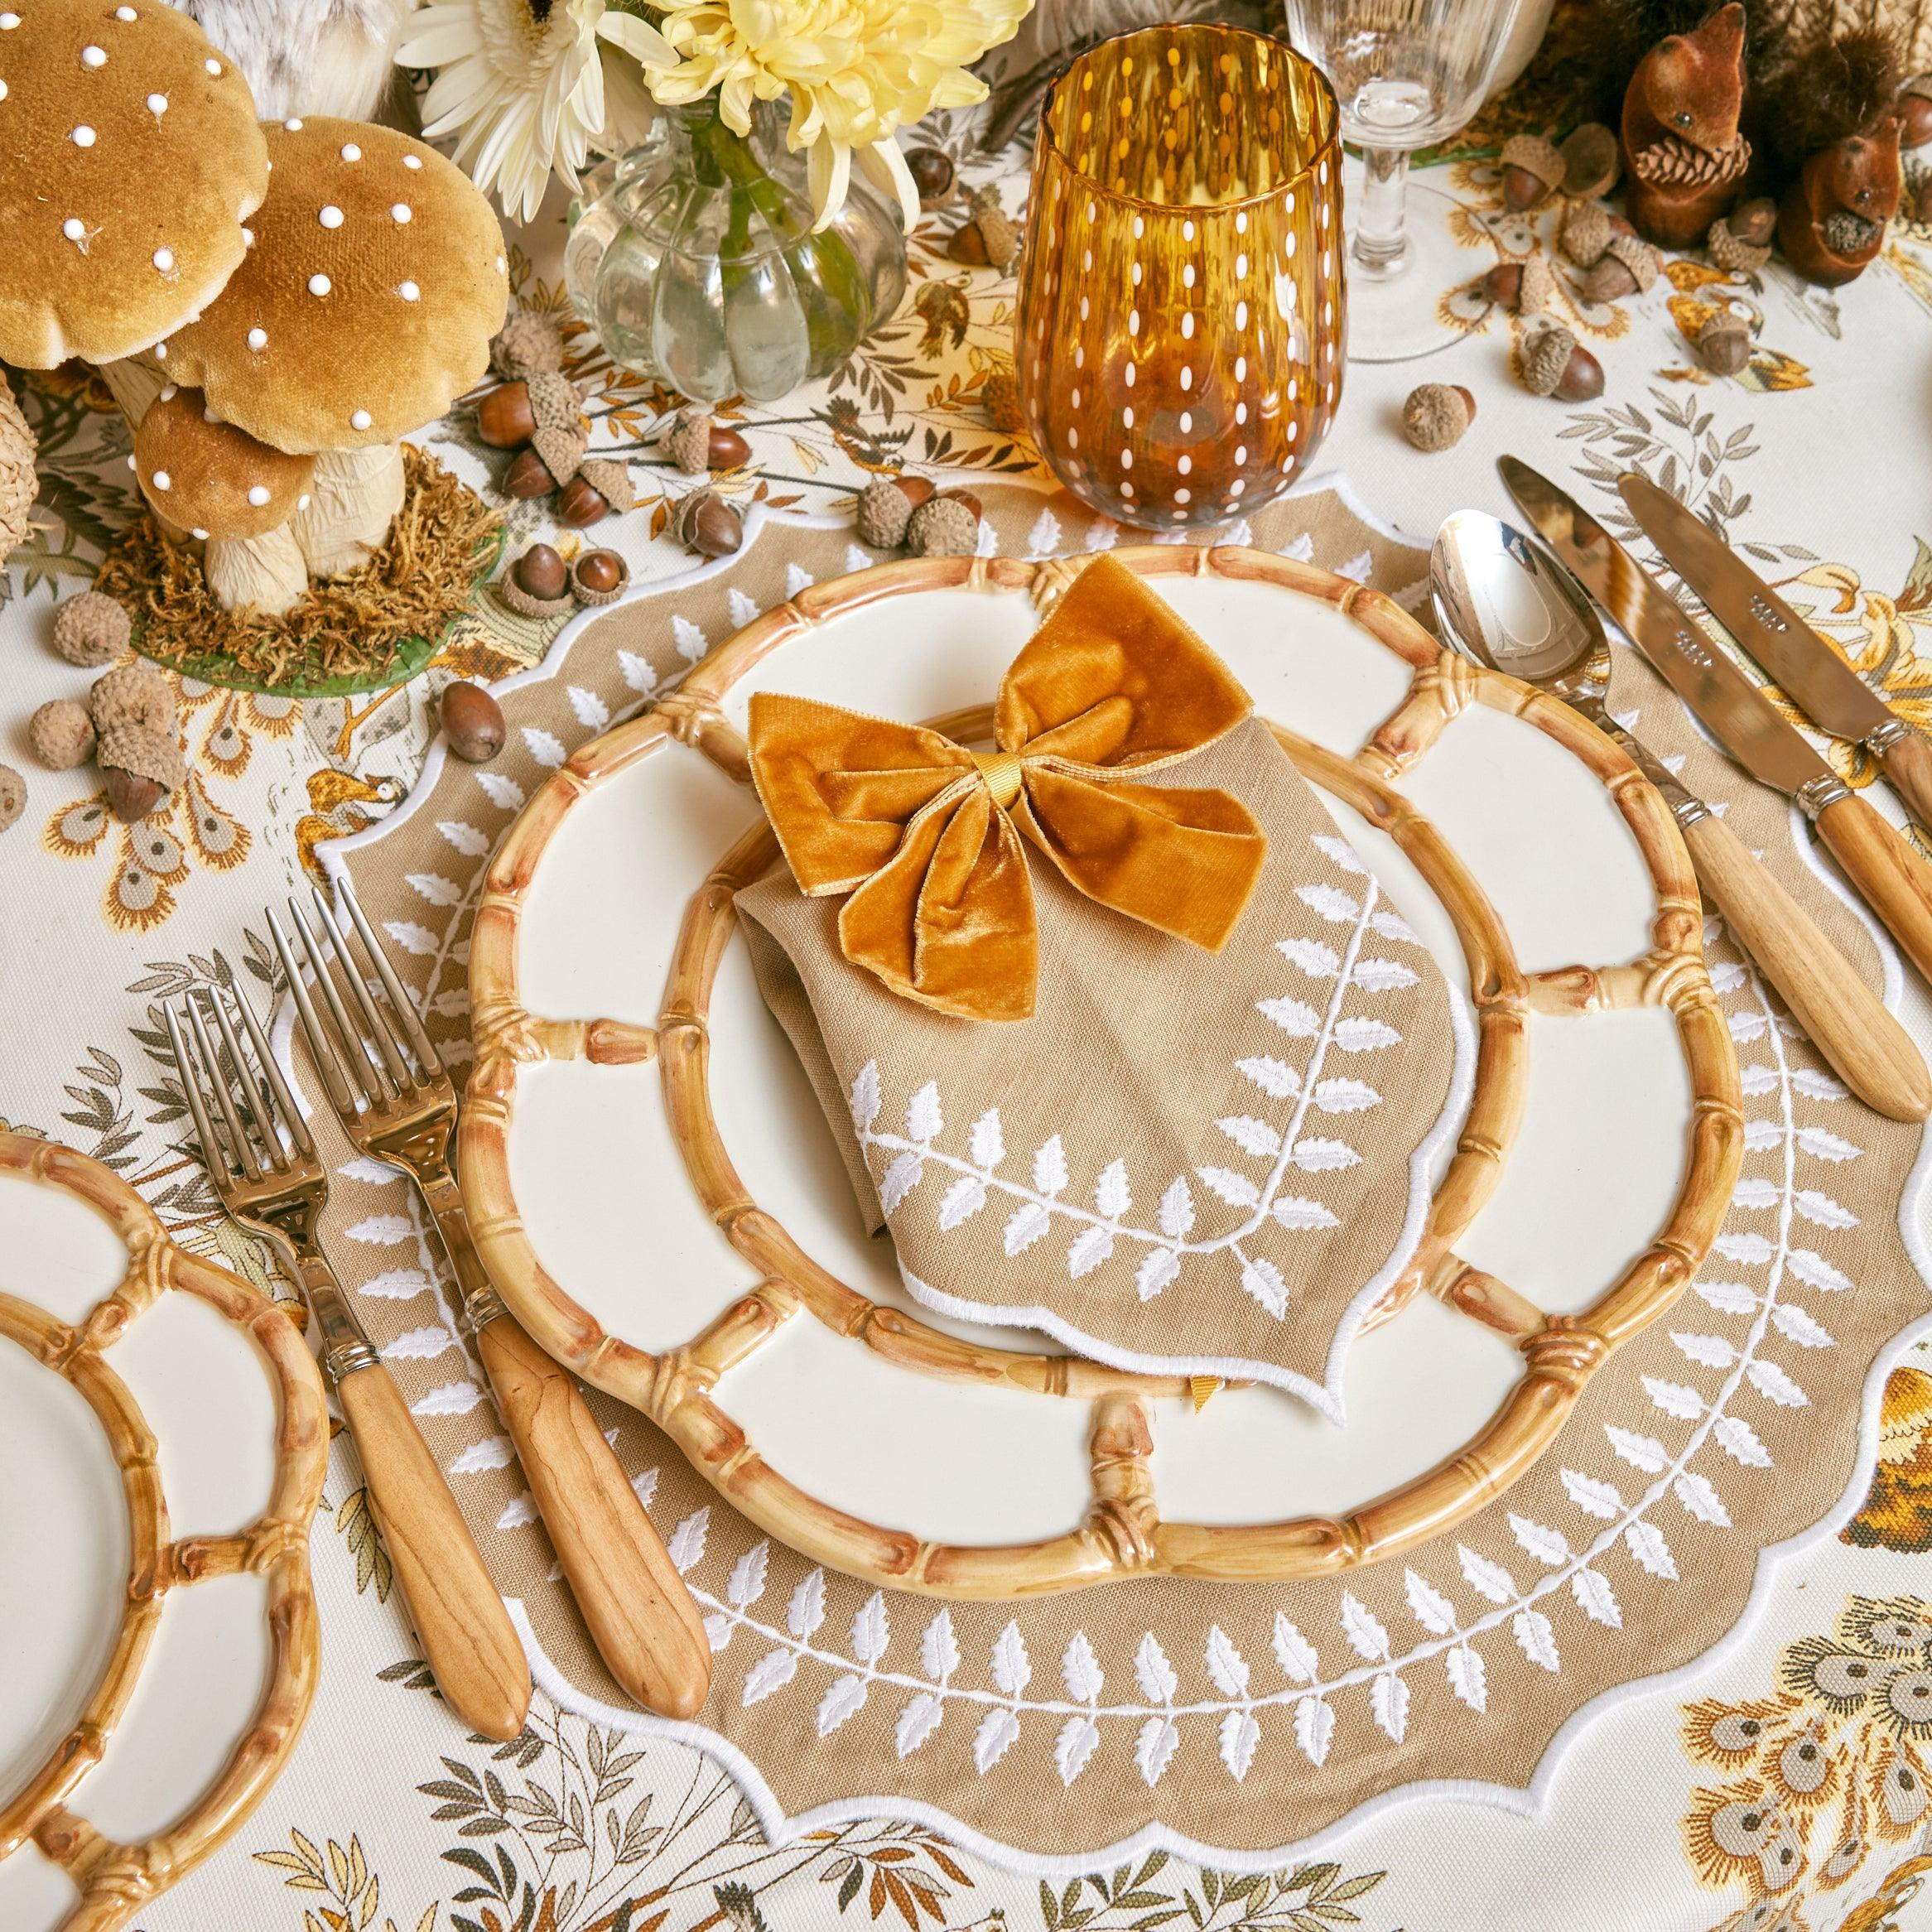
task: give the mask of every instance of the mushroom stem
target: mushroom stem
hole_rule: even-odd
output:
[[[151,351],[143,351],[132,357],[97,365],[95,369],[127,417],[131,428],[138,428],[148,409],[169,378]]]
[[[210,538],[205,546],[203,562],[208,588],[223,608],[232,610],[251,607],[263,616],[280,615],[301,598],[308,588],[308,573],[302,554],[288,525],[285,524],[263,535],[245,538]]]
[[[287,527],[306,560],[310,575],[319,577],[338,576],[360,567],[383,543],[406,494],[405,474],[399,445],[388,444],[354,450],[324,452],[317,455],[305,508],[298,509]]]

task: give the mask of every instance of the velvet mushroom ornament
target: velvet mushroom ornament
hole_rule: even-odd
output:
[[[339,576],[359,567],[383,545],[407,488],[398,439],[436,418],[484,374],[507,309],[507,267],[500,229],[487,203],[461,171],[423,142],[383,127],[312,116],[273,125],[265,130],[273,169],[268,195],[254,219],[254,247],[219,296],[166,344],[170,378],[202,388],[218,417],[275,449],[316,459],[307,503],[287,525],[311,577]]]
[[[0,360],[23,368],[50,369],[72,357],[94,363],[135,421],[162,382],[154,364],[161,340],[212,302],[248,253],[248,223],[268,189],[267,150],[245,81],[189,17],[158,0],[36,0],[16,2],[0,40]]]

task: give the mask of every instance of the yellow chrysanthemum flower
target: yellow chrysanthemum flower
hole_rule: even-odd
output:
[[[667,104],[690,104],[716,91],[721,119],[735,132],[749,133],[753,101],[792,98],[788,145],[807,152],[814,210],[821,227],[843,204],[854,157],[899,206],[908,229],[918,217],[918,195],[894,136],[936,108],[966,106],[985,97],[985,84],[966,70],[989,49],[1012,37],[1032,0],[655,0],[663,36],[680,58],[678,65],[650,70],[645,78],[657,99]]]

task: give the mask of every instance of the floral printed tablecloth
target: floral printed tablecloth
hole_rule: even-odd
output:
[[[1885,1619],[1932,1613],[1932,1350],[1897,1365],[1886,1393],[1870,1496],[1839,1534],[1778,1567],[1747,1640],[1711,1664],[1591,1718],[1517,1808],[1443,1794],[1345,1829],[1280,1872],[1228,1877],[1155,1853],[1120,1869],[1042,1881],[892,1822],[850,1824],[774,1848],[720,1769],[683,1747],[605,1728],[538,1694],[525,1736],[502,1747],[465,1735],[425,1689],[349,1450],[338,1450],[315,1541],[325,1660],[318,1707],[288,1771],[228,1848],[136,1921],[147,1931],[687,1932],[692,1927],[989,1927],[1103,1932],[1151,1926],[1437,1929],[1480,1924],[1751,1932],[1931,1925],[1932,1833],[1866,1833],[1846,1845],[1804,1763],[1739,1745],[1773,1730],[1826,1758],[1837,1797],[1898,1759],[1899,1725],[1877,1701],[1836,1694],[1814,1664],[1824,1650],[1882,1650]],[[106,814],[89,775],[38,772],[24,746],[31,709],[82,682],[45,645],[54,600],[85,585],[104,541],[133,510],[122,422],[78,383],[31,404],[42,444],[45,526],[0,577],[7,759],[30,774],[27,817],[0,846],[8,1043],[0,1062],[0,1117],[94,1153],[135,1183],[185,1239],[272,1286],[264,1255],[220,1217],[191,1151],[153,1005],[205,976],[263,904],[317,871],[319,844],[374,823],[409,792],[432,732],[434,691],[451,675],[498,680],[539,665],[555,628],[479,604],[423,679],[397,694],[296,705],[185,686],[191,781],[169,814],[128,829]],[[1458,503],[1502,504],[1489,460],[1509,448],[1554,472],[1610,518],[1609,479],[1633,465],[1711,510],[1909,717],[1932,724],[1932,552],[1921,485],[1932,462],[1932,223],[1925,174],[1915,167],[1900,228],[1873,272],[1835,295],[1680,261],[1645,298],[1573,318],[1606,366],[1606,395],[1578,408],[1530,398],[1511,378],[1512,321],[1463,296],[1448,302],[1466,336],[1428,364],[1354,369],[1323,459],[1368,523],[1426,534]],[[903,465],[947,477],[1009,479],[1040,492],[1029,548],[1046,555],[1085,524],[1020,443],[988,424],[978,393],[1009,356],[1012,283],[949,262],[934,218],[917,237],[906,310],[829,383],[741,420],[757,462],[742,491],[774,508],[836,513],[869,475]],[[600,450],[634,458],[643,508],[598,532],[649,578],[691,568],[661,530],[682,479],[653,467],[646,436],[665,400],[647,383],[610,374],[590,402]],[[1483,162],[1448,170],[1472,279],[1495,258],[1549,245],[1549,220],[1501,214]],[[1400,438],[1400,401],[1424,377],[1467,384],[1480,406],[1475,432],[1447,456],[1419,457]],[[1738,378],[1702,373],[1685,334],[1718,301],[1748,315],[1758,347]],[[521,236],[512,267],[519,301],[560,316],[561,207]],[[479,483],[497,463],[457,417],[425,441]],[[580,742],[611,721],[607,699],[572,690]],[[1932,1041],[1932,1006],[1909,984],[1902,1008],[1921,1040]],[[430,1245],[403,1230],[397,1270],[433,1270]],[[1830,755],[1854,785],[1872,782],[1862,758],[1834,744]],[[1366,576],[1371,556],[1316,552],[1314,561]],[[544,511],[514,506],[513,537],[537,533]],[[1907,1735],[1908,1761],[1932,1771],[1932,1747]],[[1748,1846],[1714,1819],[1753,1816]],[[1024,174],[1000,177],[1017,210]]]

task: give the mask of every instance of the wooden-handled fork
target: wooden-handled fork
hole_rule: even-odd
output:
[[[337,1115],[359,1149],[409,1173],[436,1221],[459,1284],[464,1314],[561,1567],[597,1649],[618,1684],[646,1708],[680,1719],[696,1715],[708,1694],[711,1650],[695,1602],[569,1374],[544,1353],[505,1308],[477,1254],[449,1157],[459,1109],[454,1089],[405,990],[352,893],[344,889],[342,903],[380,985],[372,988],[325,898],[313,896],[319,930],[299,902],[289,903],[295,928],[334,1035],[310,996],[287,932],[272,909],[266,916],[311,1051]],[[354,1006],[344,1005],[338,977]]]
[[[192,1049],[174,1006],[163,1006],[165,1024],[210,1178],[229,1216],[268,1240],[301,1287],[320,1331],[322,1357],[363,1465],[369,1495],[426,1662],[450,1708],[472,1729],[506,1742],[522,1732],[532,1686],[514,1629],[456,1504],[402,1397],[349,1307],[316,1235],[328,1192],[326,1174],[253,1009],[236,983],[233,994],[262,1071],[252,1072],[220,993],[210,987],[209,997],[227,1057],[226,1070],[192,998],[184,1005]],[[224,1133],[214,1130],[203,1093],[211,1090]]]

